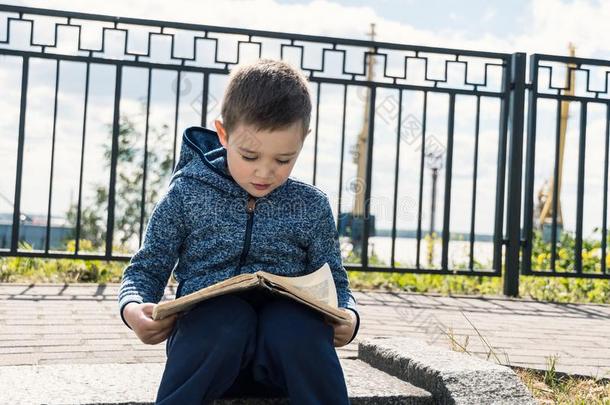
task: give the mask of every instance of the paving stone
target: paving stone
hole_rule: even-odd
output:
[[[55,339],[53,340],[35,340],[11,341],[0,341],[0,347],[24,347],[47,346],[59,346],[76,347],[82,344],[82,339],[71,339],[59,340]]]
[[[79,345],[75,346],[58,346],[40,347],[40,353],[59,353],[82,352],[106,352],[108,351],[119,352],[128,350],[128,346],[124,345],[112,345],[98,346]]]
[[[31,347],[0,347],[0,355],[4,354],[23,353],[32,353],[33,351]]]
[[[426,294],[362,290],[354,292],[361,314],[360,338],[383,336],[401,336],[417,338],[439,347],[450,348],[450,341],[445,334],[450,330],[460,343],[468,336],[469,349],[481,358],[486,358],[486,347],[466,318],[470,320],[504,362],[505,353],[513,366],[521,365],[544,370],[547,366],[545,359],[554,353],[571,361],[557,362],[557,371],[587,373],[598,369],[598,363],[602,363],[601,371],[610,373],[610,363],[607,359],[607,340],[610,335],[610,305],[594,304],[558,304],[502,297],[444,296],[437,294]],[[13,364],[29,359],[31,365],[37,364],[38,357],[24,355],[36,353],[40,347],[57,346],[89,347],[93,354],[104,346],[125,345],[125,349],[119,352],[125,363],[132,361],[139,351],[149,351],[123,323],[118,313],[117,295],[120,284],[24,284],[0,283],[0,349],[25,351],[21,353],[0,353],[0,365]],[[354,343],[337,351],[340,357],[356,357],[358,344]],[[163,300],[173,299],[176,286],[167,286]],[[53,319],[72,319],[71,323],[52,325]],[[17,323],[28,319],[42,322],[38,324]],[[161,344],[156,350],[163,355],[165,346]],[[10,356],[24,354],[20,360]]]
[[[0,355],[0,362],[3,366],[6,365],[26,365],[37,364],[40,358],[40,354],[30,353],[19,353],[17,354],[4,354]]]

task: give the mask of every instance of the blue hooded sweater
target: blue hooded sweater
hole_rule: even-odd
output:
[[[360,320],[355,300],[349,287],[349,279],[342,263],[338,234],[327,195],[316,187],[290,178],[267,195],[255,198],[237,184],[229,173],[225,148],[220,144],[217,133],[205,128],[194,126],[184,131],[179,161],[175,168],[167,191],[155,206],[148,223],[142,245],[124,270],[118,296],[121,318],[127,326],[122,310],[129,303],[158,303],[162,297],[172,271],[178,283],[176,298],[186,295],[237,275],[256,272],[260,270],[283,276],[300,276],[311,273],[328,263],[336,286],[339,307],[347,308],[355,312],[357,319],[356,329],[350,341],[354,339],[359,329]]]

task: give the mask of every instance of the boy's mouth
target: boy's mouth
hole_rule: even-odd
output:
[[[267,189],[270,185],[271,184],[260,184],[252,183],[257,190],[263,190]]]

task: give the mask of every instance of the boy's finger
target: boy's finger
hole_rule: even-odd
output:
[[[330,324],[334,326],[337,323],[334,319],[330,318],[325,318],[326,323]]]
[[[166,318],[161,319],[156,321],[152,320],[148,326],[147,330],[154,333],[156,335],[168,334],[169,335],[175,326],[174,316],[173,315]]]
[[[164,330],[162,330],[151,335],[150,338],[154,343],[152,344],[156,344],[160,343],[168,338],[171,333],[171,331],[167,331],[163,329]]]
[[[172,324],[177,320],[177,315],[175,314],[173,314],[159,321],[164,325],[164,326]]]
[[[151,318],[155,305],[151,303],[146,303],[142,305],[142,312]]]

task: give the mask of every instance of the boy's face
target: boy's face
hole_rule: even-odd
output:
[[[215,124],[220,142],[227,151],[227,162],[229,171],[234,180],[253,197],[261,197],[267,195],[286,181],[292,170],[303,146],[303,139],[302,126],[299,121],[286,128],[271,131],[267,130],[256,131],[250,125],[240,124],[230,134],[226,133],[221,121],[215,119]]]

